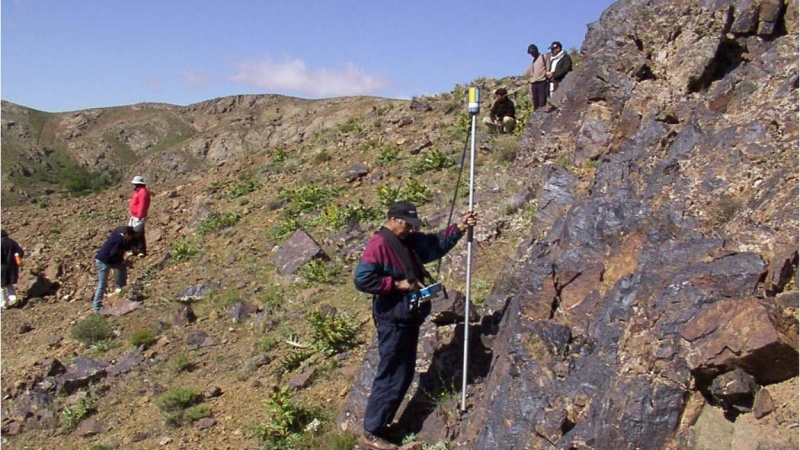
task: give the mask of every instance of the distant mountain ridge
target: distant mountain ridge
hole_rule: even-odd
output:
[[[184,107],[151,103],[59,113],[47,113],[2,101],[3,197],[10,204],[32,201],[41,194],[64,190],[66,181],[73,177],[107,173],[111,171],[128,174],[134,164],[154,181],[173,181],[237,157],[257,151],[299,144],[339,124],[362,117],[379,108],[390,109],[408,102],[370,97],[358,97],[318,100],[309,100],[267,94],[233,96],[206,101]]]

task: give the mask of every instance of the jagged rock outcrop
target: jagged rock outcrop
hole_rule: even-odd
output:
[[[798,440],[779,431],[791,424],[755,423],[750,413],[759,390],[798,376],[797,305],[775,297],[797,287],[798,137],[797,3],[792,1],[667,1],[623,0],[610,7],[586,34],[581,67],[567,77],[546,108],[535,113],[529,121],[514,171],[540,196],[530,239],[518,252],[519,259],[506,268],[485,306],[481,327],[472,326],[471,344],[481,347],[471,366],[468,409],[458,420],[434,407],[407,406],[397,426],[430,439],[451,439],[468,449],[618,449],[705,448],[717,416],[728,423],[728,441],[761,428],[761,442],[770,448],[793,448]],[[457,336],[443,342],[441,332],[428,331],[422,345],[442,351],[459,345]],[[342,421],[355,430],[362,396],[352,395]],[[420,384],[438,369],[421,364]],[[359,377],[353,393],[369,386]],[[364,375],[376,362],[369,358]],[[449,376],[461,377],[452,367]]]
[[[597,23],[591,25],[582,49],[583,65],[566,79],[546,110],[533,115],[515,171],[522,177],[558,155],[568,154],[576,169],[546,163],[531,182],[540,194],[530,256],[512,276],[525,281],[512,293],[491,349],[494,361],[483,387],[472,389],[471,411],[465,416],[459,440],[472,449],[523,448],[600,449],[695,448],[704,437],[694,426],[697,418],[688,400],[698,391],[710,406],[724,408],[736,431],[736,416],[749,408],[730,408],[718,393],[720,382],[735,373],[758,385],[748,386],[746,398],[751,407],[756,389],[798,376],[798,346],[792,334],[797,309],[779,307],[775,295],[797,284],[797,104],[797,2],[756,1],[621,1],[608,9]],[[555,345],[544,345],[543,329],[560,326],[565,337]],[[796,438],[786,437],[767,440],[771,445],[797,445]],[[774,290],[764,280],[781,278]]]

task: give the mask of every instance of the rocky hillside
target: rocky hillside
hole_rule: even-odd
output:
[[[146,105],[50,114],[3,102],[3,226],[27,251],[19,289],[25,299],[22,305],[2,312],[3,445],[12,448],[86,448],[93,444],[122,448],[283,448],[291,438],[296,448],[322,448],[319,443],[337,439],[345,449],[354,437],[336,427],[335,416],[351,387],[373,333],[368,298],[352,289],[352,269],[367,240],[385,216],[385,203],[399,197],[416,201],[432,227],[444,227],[459,176],[459,166],[467,136],[466,88],[459,85],[450,93],[408,101],[368,98],[347,98],[311,101],[270,95],[222,98],[190,106]],[[518,148],[517,136],[491,137],[481,133],[478,188],[492,195],[480,235],[486,260],[502,267],[524,235],[534,207],[528,192],[506,198],[505,193],[519,191],[521,183],[507,175]],[[148,258],[131,260],[127,290],[105,298],[107,323],[96,323],[89,312],[96,281],[94,254],[114,227],[126,223],[131,176],[144,175],[153,197],[148,226]],[[312,412],[316,432],[289,429],[273,434],[264,431],[277,413],[266,405],[275,390],[289,387],[292,401]],[[198,389],[209,416],[175,427],[173,413],[163,411],[163,398],[179,389]],[[463,288],[463,246],[441,266],[441,279],[457,290]],[[314,324],[354,330],[335,345],[314,343]],[[476,272],[476,303],[487,296],[495,275],[490,264]],[[481,81],[486,93],[498,85],[522,87],[520,79]],[[456,209],[466,209],[466,179],[462,178]],[[524,115],[527,97],[516,95]],[[99,333],[108,324],[111,334]]]
[[[591,25],[580,53],[582,62],[545,107],[523,122],[520,137],[479,135],[475,200],[482,221],[476,229],[467,410],[460,412],[464,243],[442,262],[440,276],[452,294],[424,326],[417,380],[397,420],[398,439],[415,437],[430,448],[695,449],[797,448],[798,302],[798,138],[797,3],[777,0],[621,1]],[[135,449],[352,448],[377,357],[367,297],[356,292],[349,281],[356,259],[382,217],[385,201],[404,197],[418,202],[432,229],[445,226],[454,192],[458,211],[466,209],[464,181],[455,193],[468,122],[464,86],[449,93],[407,101],[367,98],[304,100],[269,95],[228,97],[185,107],[151,104],[53,114],[2,103],[2,225],[28,252],[20,286],[24,304],[2,312],[2,426],[4,448]],[[105,322],[88,313],[96,277],[92,257],[112,228],[127,220],[128,180],[138,173],[148,178],[153,196],[148,233],[149,257],[131,261],[130,284],[119,296],[106,296]],[[478,80],[486,96],[497,85],[520,88],[515,99],[525,112],[528,101],[522,79]]]

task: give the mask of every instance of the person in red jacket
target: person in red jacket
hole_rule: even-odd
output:
[[[150,195],[146,187],[146,184],[142,176],[136,175],[131,182],[134,186],[134,193],[130,201],[130,219],[128,225],[132,227],[141,237],[138,241],[132,245],[132,251],[142,257],[146,256],[145,222],[147,218],[150,204]]]

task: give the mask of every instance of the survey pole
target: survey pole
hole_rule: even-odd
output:
[[[469,326],[471,291],[471,282],[472,270],[471,266],[473,235],[473,227],[469,226],[467,233],[467,249],[465,302],[464,311],[464,333],[461,408],[462,412],[467,410],[466,401],[468,370],[469,340]],[[470,87],[469,94],[468,110],[471,117],[471,139],[470,162],[469,199],[469,211],[472,212],[474,207],[474,178],[476,139],[476,127],[477,117],[480,110],[480,87]]]

